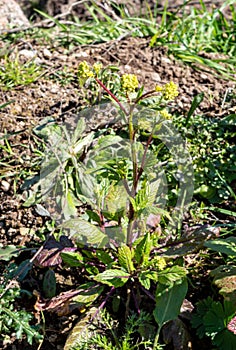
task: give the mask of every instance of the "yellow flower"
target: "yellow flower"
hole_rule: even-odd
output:
[[[78,74],[79,78],[86,80],[87,79],[94,76],[94,74],[91,69],[91,68],[87,62],[85,61],[83,61],[79,64],[78,69]]]
[[[139,83],[136,75],[132,74],[123,74],[121,78],[121,83],[122,89],[127,91],[128,92],[134,92],[137,87],[138,87]]]
[[[93,65],[93,69],[96,75],[98,75],[101,70],[103,66],[101,63],[96,63]]]
[[[164,109],[160,111],[160,115],[165,119],[171,119],[172,117],[172,115],[168,113],[169,112],[165,109]]]
[[[162,257],[155,257],[154,259],[154,263],[156,267],[160,270],[163,270],[166,266],[166,262],[164,258]]]
[[[178,88],[176,84],[172,81],[166,84],[165,85],[163,89],[163,97],[167,100],[172,100],[176,97],[177,97],[179,93],[178,92]]]
[[[157,92],[161,92],[163,89],[164,88],[158,85],[155,86],[155,91]]]

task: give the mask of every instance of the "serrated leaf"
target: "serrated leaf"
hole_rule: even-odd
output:
[[[83,265],[83,257],[81,253],[77,252],[61,252],[60,255],[62,259],[64,262],[65,263],[72,267],[79,266]]]
[[[212,305],[213,301],[214,300],[210,297],[207,297],[207,298],[200,301],[197,304],[196,312],[192,314],[191,323],[192,327],[197,329],[196,332],[199,338],[202,339],[205,335],[206,332],[204,323],[203,322],[203,318],[207,312],[208,312]]]
[[[76,346],[80,339],[84,339],[89,338],[89,334],[95,329],[95,325],[92,325],[91,318],[95,316],[98,311],[98,309],[94,307],[90,308],[88,312],[84,316],[75,326],[70,333],[66,341],[64,348],[64,350],[71,350],[72,348]]]
[[[225,313],[222,304],[219,302],[213,302],[211,306],[211,309],[206,312],[206,313],[203,317],[203,322],[205,326],[206,334],[209,336],[211,336],[215,333],[222,331],[225,327],[224,318],[225,320]]]
[[[96,256],[99,260],[100,261],[105,264],[108,265],[106,264],[111,264],[114,260],[109,253],[110,252],[107,252],[103,250],[96,250]]]
[[[126,245],[122,245],[118,250],[118,260],[121,267],[125,269],[128,273],[131,273],[135,270],[132,259],[133,257],[133,253],[132,253],[130,248]]]
[[[78,202],[78,200],[74,197],[73,193],[69,190],[64,198],[63,203],[63,204],[62,208],[65,220],[67,220],[71,218],[71,217],[75,217],[77,214],[77,210],[76,205]]]
[[[93,277],[94,280],[101,283],[106,284],[110,286],[114,286],[116,288],[121,287],[127,282],[129,278],[129,274],[126,272],[122,270],[118,269],[109,269]]]
[[[140,241],[135,248],[134,253],[134,257],[135,261],[139,264],[144,264],[148,261],[152,247],[152,241],[150,237],[150,233],[148,231],[141,239]]]
[[[75,219],[71,219],[66,221],[60,225],[59,224],[59,228],[69,230],[70,232],[70,236],[74,239],[77,244],[89,245],[90,246],[101,248],[105,246],[108,242],[108,237],[96,226],[84,220],[77,218]]]
[[[225,239],[216,239],[213,241],[208,241],[204,243],[204,246],[218,252],[231,256],[235,257],[236,255],[236,237],[229,237]]]
[[[111,184],[108,190],[108,192],[105,199],[105,205],[106,209],[110,215],[114,215],[118,212],[119,212],[123,211],[126,207],[127,200],[128,196],[127,195],[124,187],[123,184],[116,184],[118,185]]]
[[[138,277],[138,279],[140,283],[145,289],[149,290],[151,285],[150,279],[147,275],[146,272],[141,272]]]
[[[175,284],[170,288],[165,285],[159,284],[156,291],[156,305],[154,311],[153,310],[154,317],[159,326],[162,327],[165,323],[178,317],[180,310],[182,304],[187,292],[188,286],[186,278],[179,284]]]
[[[173,266],[158,272],[158,279],[159,283],[160,283],[167,286],[172,286],[174,282],[175,283],[181,283],[183,279],[184,280],[185,280],[186,274],[186,269],[180,266]]]

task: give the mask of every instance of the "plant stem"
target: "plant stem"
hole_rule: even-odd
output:
[[[101,81],[97,78],[95,78],[98,84],[111,96],[113,100],[115,100],[121,109],[125,114],[125,115],[129,115],[128,114],[124,106],[123,105],[115,95],[101,82],[103,81]]]
[[[160,332],[160,327],[159,327],[157,332],[155,338],[153,346],[153,350],[156,350],[158,345],[159,338]]]

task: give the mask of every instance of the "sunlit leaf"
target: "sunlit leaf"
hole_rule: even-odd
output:
[[[59,226],[59,228],[69,230],[70,237],[71,235],[77,244],[89,245],[95,247],[101,248],[105,246],[108,242],[108,238],[106,234],[105,234],[96,226],[86,221],[79,218],[75,218],[77,219],[71,219],[66,221]]]
[[[204,246],[218,252],[229,255],[230,256],[236,256],[236,237],[227,237],[229,238],[221,239],[216,239],[211,241],[205,242]]]
[[[126,272],[122,270],[116,269],[109,269],[93,277],[94,280],[101,283],[106,284],[110,286],[114,286],[116,288],[121,287],[127,282],[129,278],[129,274]]]
[[[76,346],[80,339],[84,339],[89,338],[90,333],[95,329],[95,325],[92,325],[91,319],[95,316],[98,311],[98,309],[94,307],[89,309],[89,310],[80,320],[75,326],[70,333],[66,341],[64,348],[64,350],[70,350],[74,347]]]
[[[12,257],[15,257],[19,255],[21,251],[22,250],[13,245],[8,245],[4,247],[1,243],[0,245],[0,260],[8,261],[11,260]]]
[[[118,248],[118,260],[121,267],[124,268],[127,272],[131,273],[135,270],[132,259],[133,257],[133,253],[132,253],[130,248],[126,245],[122,245],[122,246]]]

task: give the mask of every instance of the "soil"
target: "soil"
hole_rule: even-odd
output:
[[[44,118],[50,116],[56,119],[64,118],[66,120],[75,116],[81,105],[81,91],[77,84],[76,69],[80,61],[86,60],[91,63],[100,62],[105,66],[110,64],[119,66],[122,72],[136,74],[141,84],[151,88],[157,84],[172,81],[178,84],[180,93],[176,104],[172,106],[173,110],[186,115],[194,97],[202,91],[206,95],[198,110],[208,116],[219,115],[223,116],[231,112],[235,112],[235,107],[222,103],[227,89],[235,87],[235,82],[218,78],[214,73],[200,66],[185,65],[170,55],[166,47],[150,48],[150,38],[139,38],[127,37],[107,43],[75,47],[68,49],[47,42],[39,43],[29,37],[23,41],[17,42],[9,48],[13,55],[24,50],[35,52],[38,64],[42,65],[46,73],[35,82],[29,85],[17,87],[13,89],[0,91],[0,105],[12,101],[14,101],[0,110],[0,142],[4,143],[1,137],[6,134],[12,152],[0,148],[0,159],[4,159],[4,165],[1,169],[0,191],[0,242],[3,246],[11,244],[21,246],[34,247],[37,241],[33,233],[44,228],[45,218],[39,215],[34,208],[23,208],[24,199],[22,195],[22,186],[27,168],[29,173],[33,163],[39,158],[35,151],[38,146],[37,140],[32,132],[33,127],[40,123]],[[67,335],[79,314],[75,312],[71,317],[66,316],[56,318],[52,315],[47,314],[45,340],[40,350],[62,349]],[[12,344],[2,347],[6,350],[37,349],[37,345],[29,346],[24,340],[20,342],[12,340]],[[50,15],[58,14],[59,8],[64,10],[64,1],[45,1],[46,8],[50,8]],[[58,277],[61,291],[68,284],[69,272],[67,276],[61,276],[59,270]],[[61,84],[60,72],[67,70],[69,78],[66,85]],[[168,1],[170,5],[177,6],[177,2]],[[207,53],[201,53],[205,57],[212,58]],[[28,309],[32,309],[32,302],[29,301]],[[4,47],[4,42],[0,42],[0,49]],[[0,269],[3,270],[4,266],[1,262]],[[21,60],[26,59],[23,53]]]

